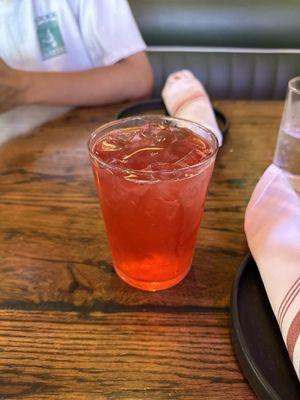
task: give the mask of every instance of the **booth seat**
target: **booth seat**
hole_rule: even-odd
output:
[[[300,74],[300,0],[253,0],[249,1],[241,0],[128,0],[147,46],[148,54],[153,67],[155,78],[155,85],[153,96],[158,97],[167,77],[171,72],[184,68],[190,69],[203,83],[211,97],[217,99],[283,99],[286,93],[287,83],[289,79]]]

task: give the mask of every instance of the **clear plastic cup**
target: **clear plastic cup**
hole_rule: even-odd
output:
[[[161,116],[138,116],[115,121],[102,126],[91,135],[88,145],[90,157],[113,260],[114,267],[118,275],[129,284],[140,289],[154,291],[168,288],[180,282],[187,274],[191,266],[198,230],[202,216],[209,183],[211,178],[218,147],[217,139],[212,132],[200,125],[189,121]],[[210,147],[210,155],[194,165],[155,170],[144,169],[132,169],[125,166],[115,165],[100,157],[95,150],[98,142],[104,141],[107,136],[120,131],[125,133],[125,141],[121,144],[126,147],[126,134],[128,134],[128,147],[134,139],[130,132],[138,129],[146,124],[165,124],[178,130],[187,128],[197,137],[201,136]],[[151,149],[157,149],[152,142]],[[150,143],[144,150],[150,150]],[[146,151],[140,156],[146,158]]]

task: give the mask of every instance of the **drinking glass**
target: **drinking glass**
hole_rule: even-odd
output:
[[[115,271],[127,283],[138,288],[152,291],[165,289],[178,283],[186,276],[191,266],[196,240],[197,232],[200,224],[209,183],[212,173],[218,147],[217,139],[211,132],[201,125],[185,120],[161,116],[138,116],[115,121],[100,127],[92,134],[88,144],[90,157],[113,260]],[[115,132],[122,141],[122,146],[116,145],[121,150],[139,140],[135,132],[140,128],[154,123],[175,127],[179,136],[182,129],[188,129],[192,135],[201,136],[210,148],[210,155],[194,165],[169,170],[145,168],[141,170],[117,166],[104,160],[96,151],[99,140],[106,143],[107,151],[112,151],[113,145],[108,142],[107,136],[113,137]],[[141,155],[139,162],[144,162],[147,151],[158,151],[149,138],[144,152],[134,151],[135,156]],[[156,129],[155,134],[161,143],[165,140]],[[149,128],[143,139],[147,141],[152,132]]]
[[[289,81],[285,104],[280,127],[278,135],[276,148],[273,163],[285,171],[289,177],[300,179],[300,76],[294,78]]]

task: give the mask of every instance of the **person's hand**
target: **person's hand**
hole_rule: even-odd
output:
[[[23,71],[15,70],[11,68],[0,58],[0,113],[7,111],[12,108],[19,105],[24,104],[25,84],[23,77]]]

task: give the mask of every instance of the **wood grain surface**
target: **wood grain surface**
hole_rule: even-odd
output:
[[[120,399],[186,400],[193,399],[256,399],[240,371],[231,346],[229,326],[229,301],[232,284],[236,271],[248,251],[243,228],[244,211],[255,184],[272,159],[283,103],[273,102],[219,101],[214,104],[229,117],[231,124],[224,145],[219,152],[200,230],[192,268],[186,279],[174,288],[156,293],[148,293],[134,289],[122,282],[114,273],[88,157],[86,142],[92,130],[103,123],[112,120],[124,104],[97,108],[76,109],[25,136],[10,141],[0,147],[0,399],[103,399],[107,400]]]

